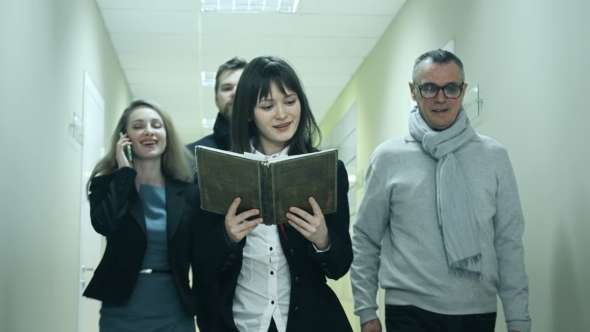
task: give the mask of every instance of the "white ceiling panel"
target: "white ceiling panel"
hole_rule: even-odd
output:
[[[172,10],[176,11],[180,10],[197,11],[201,11],[201,1],[195,0],[97,0],[99,7],[103,9],[125,9],[148,10],[153,10],[168,11]]]
[[[198,34],[160,34],[138,33],[111,33],[111,39],[117,52],[130,53],[128,52],[153,54],[164,53],[184,53],[199,54]]]
[[[203,55],[199,57],[200,65],[202,70],[208,72],[216,72],[219,66],[229,60],[237,56],[246,60],[247,61],[252,60],[243,54],[239,54],[234,49],[234,51],[216,54],[207,55]]]
[[[105,24],[110,32],[154,33],[178,33],[182,34],[191,33],[198,33],[198,16],[201,12],[191,11],[173,11],[119,10],[103,9],[102,13]]]
[[[214,92],[212,87],[203,87],[201,81],[201,71],[216,72],[221,64],[236,56],[249,60],[264,55],[277,55],[291,63],[302,81],[316,118],[319,123],[398,13],[406,0],[300,0],[298,13],[294,14],[218,13],[201,12],[201,0],[96,0],[134,98],[152,99],[169,111],[182,139],[189,143],[212,131],[203,127],[202,120],[215,118],[218,111],[214,102]]]
[[[194,71],[159,71],[137,70],[127,70],[126,73],[127,79],[129,84],[152,84],[156,85],[185,84],[191,85],[200,89],[201,81],[200,72]]]
[[[288,53],[289,56],[302,56],[311,57],[315,56],[322,57],[366,57],[373,48],[379,39],[375,38],[293,38],[289,46]]]
[[[263,36],[289,36],[293,33],[299,19],[298,15],[263,13],[246,13],[242,14],[230,13],[206,12],[201,15],[205,35],[210,33],[224,35],[234,34],[247,35],[251,39],[259,38]]]
[[[318,14],[331,15],[335,14],[346,15],[350,15],[395,16],[407,0],[362,0],[364,1],[355,0],[300,0],[298,8],[298,13],[305,14]]]
[[[206,55],[223,54],[237,54],[252,53],[254,49],[258,55],[277,54],[285,53],[289,45],[290,37],[276,37],[254,38],[246,38],[241,35],[216,35],[210,34],[208,35],[203,35],[202,40],[203,49],[201,53]]]
[[[180,71],[180,70],[200,72],[201,68],[199,64],[199,57],[194,54],[190,54],[158,53],[119,53],[119,59],[122,67],[126,70],[163,70]]]
[[[365,16],[321,15],[301,15],[299,21],[292,34],[297,37],[332,37],[339,38],[343,37],[352,38],[379,38],[391,22],[391,16]]]
[[[300,57],[290,56],[287,60],[295,69],[300,74],[354,74],[364,60],[364,57],[317,57],[319,56],[311,57]]]

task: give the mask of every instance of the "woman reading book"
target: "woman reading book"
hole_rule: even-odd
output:
[[[153,104],[143,101],[133,101],[123,113],[112,136],[110,149],[106,156],[98,162],[92,173],[88,184],[91,221],[96,232],[105,236],[107,241],[105,253],[84,293],[88,297],[102,301],[99,324],[101,332],[118,331],[162,331],[195,332],[196,301],[189,284],[189,265],[196,260],[193,255],[196,233],[196,208],[193,204],[197,201],[198,189],[192,182],[192,172],[189,162],[189,153],[181,143],[168,116]]]
[[[353,256],[349,232],[348,177],[343,163],[338,160],[337,179],[337,212],[325,215],[313,197],[309,198],[312,214],[292,206],[287,214],[288,223],[270,226],[264,225],[257,209],[237,213],[241,198],[237,196],[224,216],[203,211],[206,222],[211,224],[204,247],[208,250],[205,265],[219,282],[222,293],[220,301],[220,325],[215,331],[277,331],[281,332],[316,331],[353,331],[338,299],[326,282],[326,278],[337,279],[345,275],[349,269]],[[302,86],[294,70],[284,60],[274,57],[258,57],[247,65],[237,86],[231,123],[232,152],[241,153],[247,152],[262,155],[267,159],[288,155],[304,154],[316,151],[313,142],[320,134]],[[308,178],[311,184],[314,178]]]

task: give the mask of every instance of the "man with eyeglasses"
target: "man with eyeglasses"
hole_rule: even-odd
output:
[[[351,279],[355,303],[355,314],[360,316],[361,332],[381,332],[382,326],[377,314],[376,294],[379,285],[385,289],[385,323],[387,331],[420,332],[491,332],[495,330],[497,295],[501,298],[508,331],[530,332],[531,324],[528,308],[528,279],[525,271],[522,239],[524,223],[516,181],[506,149],[493,139],[475,133],[461,104],[467,85],[464,81],[463,65],[459,58],[447,51],[435,50],[421,55],[414,64],[413,82],[409,83],[411,95],[418,105],[410,112],[409,134],[386,141],[374,150],[367,173],[364,197],[357,215],[353,238],[354,260],[351,267]]]

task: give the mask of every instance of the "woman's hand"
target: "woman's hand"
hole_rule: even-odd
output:
[[[318,250],[326,250],[329,246],[328,229],[322,212],[319,206],[313,197],[308,198],[314,214],[315,215],[311,215],[305,211],[296,207],[290,207],[290,213],[286,215],[289,220],[289,224],[302,234],[305,238],[314,243]]]
[[[127,158],[125,152],[126,147],[132,145],[131,139],[129,138],[128,134],[124,134],[123,137],[122,135],[116,145],[116,158],[118,165],[119,169],[123,168],[124,167],[129,167],[133,168],[131,163]]]
[[[247,221],[246,219],[259,214],[259,210],[255,209],[249,210],[236,215],[236,212],[241,200],[238,196],[230,206],[225,217],[225,228],[230,241],[234,244],[238,243],[258,226],[263,220],[259,218],[252,221]]]

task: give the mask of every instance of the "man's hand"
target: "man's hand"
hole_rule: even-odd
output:
[[[379,319],[377,318],[372,320],[368,321],[361,325],[361,332],[382,332],[382,326]]]

